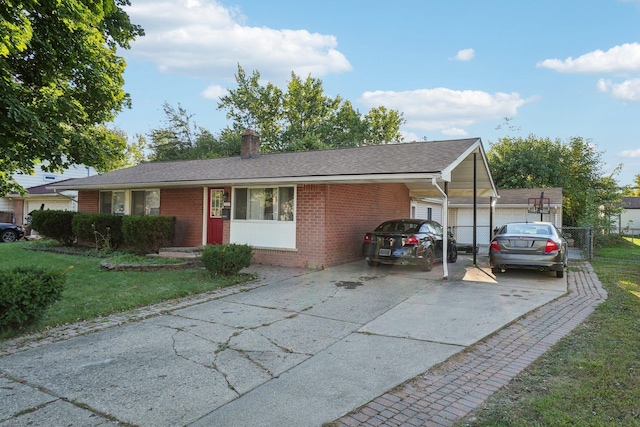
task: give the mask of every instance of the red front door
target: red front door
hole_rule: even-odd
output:
[[[224,204],[224,189],[215,189],[209,188],[209,212],[207,224],[207,244],[222,244],[223,238],[223,228],[222,211]]]

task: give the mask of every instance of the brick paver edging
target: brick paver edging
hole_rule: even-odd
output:
[[[330,427],[375,426],[429,426],[438,427],[449,426],[478,407],[490,396],[510,381],[588,317],[598,305],[606,299],[607,295],[589,262],[581,262],[567,275],[568,293],[513,322],[509,325],[423,374],[401,385],[326,426]]]

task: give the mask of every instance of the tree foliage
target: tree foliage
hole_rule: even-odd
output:
[[[505,137],[490,145],[487,156],[495,183],[498,188],[512,188],[563,187],[563,223],[567,225],[597,225],[603,221],[596,221],[597,218],[611,218],[621,197],[621,193],[613,176],[618,170],[609,176],[603,175],[601,154],[592,142],[581,137],[572,137],[565,143],[558,139],[541,138],[534,135],[530,135],[525,138],[519,137]]]
[[[165,115],[165,126],[151,130],[149,134],[150,141],[148,145],[151,152],[148,160],[155,161],[161,161],[184,160],[206,158],[225,157],[239,155],[241,148],[241,134],[225,128],[220,134],[215,135],[205,129],[198,126],[192,120],[193,116],[180,106],[176,108],[165,102],[163,108]]]
[[[322,81],[309,76],[304,80],[293,72],[285,93],[270,82],[263,86],[260,82],[260,73],[254,70],[251,75],[247,75],[242,67],[238,66],[236,77],[237,88],[229,90],[228,94],[220,98],[217,109],[226,110],[226,117],[232,121],[231,131],[240,135],[245,129],[254,129],[261,137],[262,149],[267,152],[296,151],[389,143],[401,141],[400,127],[404,121],[401,113],[381,107],[373,108],[363,116],[347,101],[338,96],[334,98],[325,95]]]
[[[633,181],[632,185],[625,187],[624,191],[624,195],[630,197],[636,196],[640,196],[640,173],[635,175]]]
[[[116,114],[130,105],[129,96],[123,90],[125,61],[115,53],[117,48],[127,48],[133,39],[144,34],[140,27],[132,24],[121,6],[129,5],[129,0],[69,0],[61,1],[3,0],[0,4],[0,109],[0,148],[4,155],[0,159],[0,194],[21,189],[11,178],[15,172],[33,173],[35,164],[42,163],[49,170],[60,170],[71,164],[83,164],[105,171],[113,161],[121,158],[124,148],[122,140],[105,127],[104,123],[112,121]]]

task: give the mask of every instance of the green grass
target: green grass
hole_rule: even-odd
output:
[[[10,268],[18,266],[39,266],[66,272],[66,286],[61,299],[49,308],[43,317],[35,324],[20,330],[3,331],[0,335],[0,339],[39,331],[56,326],[86,320],[189,295],[201,293],[223,287],[245,282],[255,277],[246,273],[228,277],[212,277],[206,270],[197,268],[181,270],[142,271],[106,271],[100,267],[101,258],[24,249],[36,242],[17,242],[8,244],[0,244],[1,268]],[[109,260],[127,263],[143,262],[143,258],[125,254]],[[148,262],[159,262],[155,259]]]
[[[478,410],[457,425],[470,426],[640,426],[640,263],[633,262],[640,259],[640,242],[621,242],[619,247],[600,248],[598,257],[591,262],[608,295],[607,300],[599,306],[589,318],[505,387],[489,399],[483,410]]]
[[[635,238],[626,237],[619,240],[618,244],[608,247],[598,248],[597,252],[597,256],[601,258],[624,259],[629,260],[640,261],[640,239]]]

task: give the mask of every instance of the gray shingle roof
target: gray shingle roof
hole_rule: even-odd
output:
[[[144,163],[136,166],[107,173],[68,181],[63,184],[51,184],[53,188],[77,189],[121,186],[126,187],[139,186],[199,183],[214,182],[218,183],[227,182],[231,183],[267,180],[315,177],[319,179],[331,177],[357,178],[362,175],[436,173],[442,171],[458,159],[466,150],[479,141],[479,138],[455,140],[403,143],[317,151],[264,154],[256,158],[246,159],[235,157],[167,162]]]
[[[640,209],[640,197],[623,197],[622,200],[622,206],[626,209]]]

